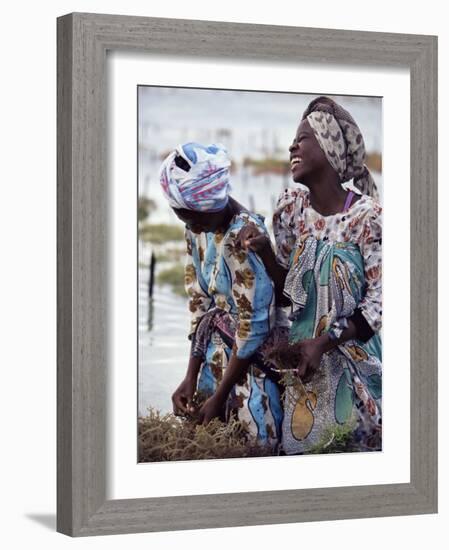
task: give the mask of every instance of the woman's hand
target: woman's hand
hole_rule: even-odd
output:
[[[240,244],[243,249],[248,249],[257,253],[262,253],[266,251],[270,246],[270,241],[269,237],[265,234],[259,231],[255,225],[248,224],[250,225],[246,225],[240,230],[239,235]]]
[[[182,416],[187,414],[191,414],[195,409],[193,403],[193,398],[196,388],[196,377],[187,376],[181,383],[173,394],[172,397],[173,410],[174,414],[178,416]]]
[[[306,379],[310,379],[314,372],[319,368],[322,356],[326,349],[329,340],[326,334],[315,338],[302,340],[302,341],[292,345],[293,351],[299,355],[298,373],[299,377]]]
[[[240,230],[238,237],[240,245],[244,250],[250,250],[256,253],[262,261],[267,272],[274,284],[276,300],[277,305],[288,305],[291,303],[283,296],[283,292],[286,276],[289,271],[278,263],[268,235],[262,232],[253,224],[249,223]]]
[[[280,370],[296,370],[300,378],[304,381],[308,381],[319,367],[323,353],[327,351],[326,346],[329,338],[325,335],[320,337],[311,339],[307,339],[297,343],[287,345],[281,344],[272,349],[268,356],[269,360],[275,364]]]
[[[198,415],[198,423],[203,424],[208,424],[214,417],[219,417],[224,421],[224,402],[214,394],[206,400],[200,409]]]

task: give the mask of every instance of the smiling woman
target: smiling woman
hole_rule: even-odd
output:
[[[277,251],[275,255],[267,238],[262,238],[255,227],[245,227],[240,234],[242,244],[260,255],[275,284],[278,299],[291,306],[290,347],[278,349],[278,360],[286,365],[292,363],[292,357],[297,357],[292,371],[296,373],[285,393],[282,447],[287,454],[310,452],[328,446],[340,426],[346,425],[351,436],[350,450],[381,450],[381,345],[379,333],[382,313],[381,296],[381,208],[377,201],[377,191],[374,181],[364,163],[365,151],[363,138],[357,125],[349,113],[331,99],[319,96],[307,107],[290,148],[290,158],[293,181],[305,187],[284,190],[280,197],[273,217],[273,225]],[[341,185],[351,179],[360,195],[346,189]]]

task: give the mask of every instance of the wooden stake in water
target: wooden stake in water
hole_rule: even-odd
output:
[[[154,276],[155,266],[156,262],[156,258],[154,252],[152,252],[150,261],[149,278],[148,291],[149,299],[151,302],[153,296]]]
[[[151,331],[153,327],[153,297],[154,275],[156,262],[156,258],[154,252],[152,252],[150,262],[149,272],[148,291],[148,330]]]

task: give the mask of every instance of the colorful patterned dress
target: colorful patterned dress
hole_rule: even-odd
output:
[[[349,340],[323,355],[320,367],[309,381],[294,388],[288,387],[284,397],[283,448],[287,454],[305,453],[318,444],[323,445],[331,427],[345,424],[354,427],[353,436],[359,440],[359,450],[381,450],[381,342],[379,333],[382,315],[381,292],[381,248],[382,230],[380,205],[369,196],[363,194],[346,212],[324,217],[311,207],[308,192],[303,187],[285,190],[279,199],[273,218],[277,261],[289,270],[283,291],[292,303],[290,342],[317,337],[331,329],[338,337],[347,325],[347,319],[359,310],[374,334],[366,343],[358,339]]]
[[[283,413],[276,376],[263,362],[264,351],[283,338],[287,341],[289,328],[275,328],[277,314],[274,302],[274,286],[257,254],[241,249],[238,238],[239,231],[244,225],[256,224],[260,230],[267,231],[261,219],[245,211],[235,215],[225,233],[206,233],[196,234],[186,229],[187,257],[185,272],[185,283],[191,315],[191,327],[189,336],[192,340],[192,354],[203,358],[196,389],[207,396],[212,395],[222,377],[233,348],[239,358],[254,358],[248,370],[234,387],[227,401],[227,415],[232,414],[245,423],[250,434],[255,435],[260,443],[276,448],[280,438]]]

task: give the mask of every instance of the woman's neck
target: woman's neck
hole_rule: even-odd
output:
[[[229,200],[224,210],[223,215],[223,219],[218,230],[217,231],[225,232],[229,227],[232,220],[235,215],[240,212],[242,208],[240,204],[236,200],[229,196]]]
[[[327,216],[335,214],[342,211],[344,207],[347,194],[339,182],[337,174],[334,171],[330,174],[323,174],[322,177],[314,177],[312,181],[304,184],[309,188],[309,197],[312,208],[322,215]]]

